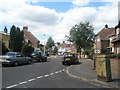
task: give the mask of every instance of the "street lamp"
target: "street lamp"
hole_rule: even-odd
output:
[[[45,42],[46,38],[44,41],[44,56],[45,54]],[[46,35],[47,34],[43,34],[44,38]]]

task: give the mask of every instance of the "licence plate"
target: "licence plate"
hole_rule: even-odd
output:
[[[66,58],[65,60],[70,60],[70,58]]]
[[[31,57],[35,57],[37,56],[33,56]]]

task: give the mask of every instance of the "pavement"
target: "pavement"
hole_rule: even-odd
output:
[[[96,70],[93,70],[93,60],[89,59],[80,59],[80,64],[74,65],[69,66],[67,69],[67,71],[66,71],[69,76],[82,80],[86,82],[88,82],[96,84],[101,84],[108,87],[109,88],[120,88],[120,86],[117,84],[120,84],[120,77],[116,76],[118,75],[112,74],[112,80],[109,82],[105,82],[97,80],[97,75]]]

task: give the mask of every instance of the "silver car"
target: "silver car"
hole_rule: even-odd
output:
[[[31,58],[29,57],[25,57],[21,54],[23,53],[17,52],[7,52],[9,53],[5,53],[7,54],[5,55],[0,56],[0,62],[3,66],[7,65],[11,65],[18,66],[20,64],[25,64],[29,63],[30,65],[31,61]]]

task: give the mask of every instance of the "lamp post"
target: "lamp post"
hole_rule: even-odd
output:
[[[46,38],[44,41],[44,56],[45,54],[45,42]],[[47,34],[43,34],[44,38],[46,35]]]

